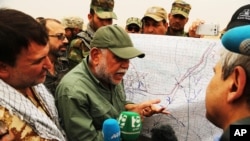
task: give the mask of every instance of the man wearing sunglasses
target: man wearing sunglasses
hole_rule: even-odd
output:
[[[68,60],[69,58],[71,68],[72,68],[80,62],[89,54],[90,46],[90,42],[93,38],[93,36],[97,29],[103,26],[110,25],[113,23],[113,19],[117,19],[117,15],[113,12],[114,4],[114,0],[92,0],[90,6],[90,11],[88,15],[88,18],[89,22],[87,25],[87,29],[77,34],[78,38],[71,41],[68,56]]]
[[[131,17],[127,19],[126,24],[126,31],[129,33],[140,33],[141,31],[141,25],[142,27],[141,20],[139,18],[135,17]]]
[[[55,90],[60,80],[64,74],[68,72],[69,68],[69,62],[67,58],[65,56],[66,49],[68,42],[68,41],[65,35],[65,29],[63,25],[57,20],[55,19],[46,18],[40,21],[40,22],[43,27],[46,28],[49,38],[49,42],[48,42],[50,49],[49,54],[49,58],[52,64],[52,65],[51,69],[48,69],[48,70],[45,82],[44,81],[45,86],[46,86],[54,96]]]

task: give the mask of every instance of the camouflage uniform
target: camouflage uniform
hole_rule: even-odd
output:
[[[70,44],[68,55],[68,60],[69,58],[71,68],[78,64],[78,63],[82,61],[82,59],[86,57],[89,53],[90,47],[90,42],[93,38],[95,32],[91,27],[89,23],[87,26],[87,29],[77,34],[77,38],[71,41]],[[113,0],[92,0],[90,6],[90,8],[94,10],[96,15],[100,18],[103,19],[108,19],[112,18],[113,19],[117,19],[117,17],[115,13],[113,12],[114,2]]]
[[[65,27],[65,31],[67,29],[71,31],[71,36],[69,36],[67,37],[68,41],[67,49],[65,53],[66,58],[68,58],[69,50],[71,41],[77,38],[76,32],[81,32],[83,28],[84,22],[82,18],[78,17],[66,17],[62,19],[61,24]]]
[[[90,42],[93,38],[94,32],[92,28],[91,28],[88,23],[86,30],[79,33],[77,35],[78,38],[74,39],[70,42],[68,56],[68,58],[70,62],[70,68],[72,68],[80,62],[84,58],[89,54],[90,46]]]
[[[7,138],[10,140],[21,141],[66,141],[65,134],[59,124],[58,115],[55,105],[54,101],[54,97],[48,92],[46,88],[43,84],[39,84],[32,87],[32,90],[36,98],[29,96],[25,96],[6,83],[0,79],[0,139],[1,141]]]
[[[191,8],[190,4],[189,4],[182,0],[176,0],[176,1],[172,3],[171,14],[174,15],[178,14],[184,16],[186,18],[188,18],[188,16],[190,12]],[[168,27],[168,31],[167,31],[166,35],[176,36],[180,36],[189,37],[189,33],[184,31],[184,28],[182,31],[171,33],[170,31],[170,27]]]

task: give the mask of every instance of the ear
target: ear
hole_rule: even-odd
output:
[[[227,101],[230,102],[232,102],[238,99],[243,95],[245,86],[246,86],[246,73],[244,69],[240,66],[236,66],[238,67],[235,67],[230,77],[230,82],[232,82],[230,87],[230,91],[227,97]]]
[[[7,78],[9,76],[8,65],[7,64],[0,61],[0,78]]]
[[[187,16],[186,20],[185,24],[186,23],[190,20],[189,19]]]
[[[93,15],[89,13],[88,16],[88,20],[91,20],[93,17]]]
[[[90,55],[92,59],[93,65],[95,66],[99,64],[101,57],[101,52],[98,48],[94,47],[93,47],[90,52]]]
[[[167,20],[165,24],[166,30],[168,29],[168,24]]]

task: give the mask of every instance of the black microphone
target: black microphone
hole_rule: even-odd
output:
[[[174,130],[173,129],[170,125],[162,125],[158,127],[154,127],[151,131],[151,141],[178,141],[177,138],[177,137]]]
[[[120,141],[120,128],[117,120],[113,119],[106,119],[103,124],[102,133],[103,133],[104,141]]]
[[[246,26],[241,26],[233,28],[225,32],[221,39],[223,46],[227,49],[233,52],[234,52],[246,55],[250,55],[250,25],[244,25]]]
[[[140,115],[137,113],[135,112],[125,111],[121,113],[119,117],[118,122],[120,126],[121,134],[122,141],[136,141],[138,138],[140,134],[142,126]]]

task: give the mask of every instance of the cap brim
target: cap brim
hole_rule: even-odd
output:
[[[106,12],[100,11],[96,11],[97,16],[102,19],[112,19],[110,18],[115,19],[117,19],[117,17],[115,13],[114,12],[110,12],[106,11],[108,12],[104,11]]]
[[[131,23],[127,23],[126,26],[131,25],[135,25],[139,27],[140,27],[142,26],[135,22],[129,22]]]
[[[124,47],[122,48],[109,48],[109,50],[117,56],[123,59],[131,59],[137,57],[142,58],[146,55],[137,49],[133,47]]]
[[[184,12],[180,11],[172,11],[171,14],[174,15],[181,15],[186,18],[188,17],[188,14]]]
[[[238,20],[238,21],[229,22],[228,26],[227,24],[226,30],[232,29],[232,28],[240,26],[249,25],[250,23],[248,22],[246,22]]]
[[[156,21],[158,22],[163,20],[164,19],[160,17],[153,14],[148,14],[144,16],[143,19],[147,17],[151,18]]]

